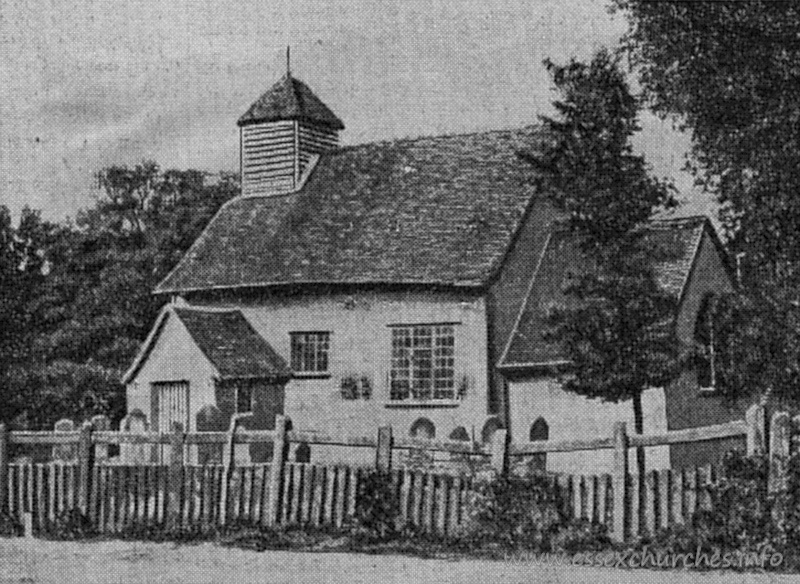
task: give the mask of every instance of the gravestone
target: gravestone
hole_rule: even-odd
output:
[[[110,420],[108,416],[104,415],[95,415],[90,420],[94,431],[110,431]],[[95,462],[101,462],[106,461],[109,457],[109,444],[97,444],[95,448]]]
[[[200,409],[196,415],[196,428],[198,432],[223,432],[227,431],[227,422],[223,413],[218,407],[212,404],[208,404]],[[197,447],[197,460],[198,464],[221,464],[224,444],[199,444]]]
[[[124,464],[131,465],[136,465],[147,464],[149,457],[149,449],[147,444],[122,444],[120,451],[121,459]],[[147,419],[144,413],[138,409],[133,409],[122,421],[120,427],[122,432],[137,434],[145,434],[148,429]]]
[[[53,447],[52,458],[54,462],[67,463],[74,463],[77,459],[77,444],[58,444]],[[68,419],[61,419],[56,422],[53,430],[57,433],[66,433],[75,431],[75,426],[72,420]]]
[[[311,457],[311,450],[309,444],[305,442],[301,442],[303,443],[299,443],[295,450],[294,457],[295,462],[300,463],[310,463]]]

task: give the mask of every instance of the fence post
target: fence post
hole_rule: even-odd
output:
[[[8,484],[8,467],[9,459],[8,444],[9,440],[8,429],[5,423],[0,423],[0,513],[8,510],[7,490]]]
[[[183,478],[184,450],[184,430],[183,425],[179,422],[173,422],[170,444],[168,498],[167,519],[168,527],[173,529],[179,526],[180,520],[181,497]]]
[[[222,525],[226,524],[228,512],[228,501],[230,497],[230,490],[233,471],[235,467],[235,458],[236,432],[240,422],[251,417],[253,413],[244,413],[231,415],[229,426],[227,440],[223,454],[223,464],[224,468],[223,477],[223,482],[221,496],[220,520]]]
[[[785,496],[788,485],[787,469],[790,451],[790,418],[788,412],[783,411],[774,413],[771,420],[770,429],[769,467],[768,493],[774,497],[772,512],[773,521],[777,524],[781,524],[785,516]]]
[[[388,472],[391,468],[392,453],[393,439],[391,426],[383,426],[378,428],[377,446],[376,453],[376,469],[381,472]]]
[[[629,470],[627,426],[625,422],[615,422],[613,429],[614,450],[613,501],[613,529],[611,535],[615,541],[622,542],[625,538],[625,526],[628,512],[627,505],[627,477]]]
[[[745,418],[747,431],[746,438],[746,452],[748,456],[751,456],[763,453],[765,444],[764,438],[765,424],[765,409],[763,405],[757,403],[750,406],[746,412]]]
[[[280,496],[284,471],[286,456],[286,419],[284,415],[277,414],[275,424],[275,438],[273,446],[273,454],[270,468],[267,521],[269,526],[274,526],[278,521],[280,514]]]
[[[88,514],[92,470],[94,462],[94,451],[92,441],[92,435],[93,427],[91,421],[85,421],[81,428],[78,449],[79,482],[78,497],[78,505],[80,510],[84,515]]]
[[[508,441],[507,430],[503,429],[497,429],[492,436],[492,451],[491,462],[492,466],[500,475],[504,475],[507,469]]]

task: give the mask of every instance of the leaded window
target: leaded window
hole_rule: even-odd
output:
[[[291,336],[291,368],[295,374],[316,374],[329,373],[330,332],[293,332]]]
[[[390,399],[395,400],[455,400],[455,341],[454,326],[449,324],[441,325],[420,325],[392,327],[392,355],[390,375]]]

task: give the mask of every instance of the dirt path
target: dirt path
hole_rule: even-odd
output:
[[[745,574],[726,572],[695,573],[682,571],[657,572],[641,570],[622,570],[584,567],[540,566],[525,562],[508,562],[477,560],[425,560],[401,556],[383,556],[335,553],[309,553],[276,551],[258,552],[220,547],[212,544],[182,545],[128,542],[74,543],[16,540],[0,540],[0,583],[64,583],[79,582],[88,584],[135,583],[280,583],[305,584],[344,583],[348,584],[439,583],[520,584],[524,583],[595,584],[639,583],[656,584],[676,583],[729,584],[792,582],[796,584],[800,579],[797,575]]]

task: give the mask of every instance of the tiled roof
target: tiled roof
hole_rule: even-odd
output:
[[[501,367],[515,368],[564,362],[566,358],[558,344],[546,341],[542,335],[547,328],[547,316],[554,306],[574,306],[577,301],[563,292],[564,286],[572,275],[584,273],[591,268],[580,248],[580,239],[576,234],[557,229],[551,236],[545,248],[517,324],[500,363]],[[662,257],[654,263],[655,276],[662,288],[680,300],[698,249],[698,245],[708,220],[704,217],[690,217],[682,219],[655,221],[647,227],[647,238]]]
[[[290,371],[285,361],[251,326],[240,311],[206,311],[193,309],[175,308],[174,312],[185,326],[196,344],[218,371],[222,378],[258,378],[287,379],[290,375]]]
[[[521,130],[409,139],[343,148],[322,156],[302,191],[286,195],[236,198],[224,206],[176,267],[155,290],[160,293],[284,284],[340,284],[371,283],[476,286],[485,284],[499,267],[527,210],[532,207],[532,220],[548,228],[537,209],[532,168],[518,158],[518,150],[529,148],[538,131],[532,127]]]
[[[238,125],[242,126],[252,123],[281,120],[300,119],[313,121],[339,130],[344,129],[344,124],[311,90],[306,84],[287,73],[255,102],[250,107],[238,120]]]

